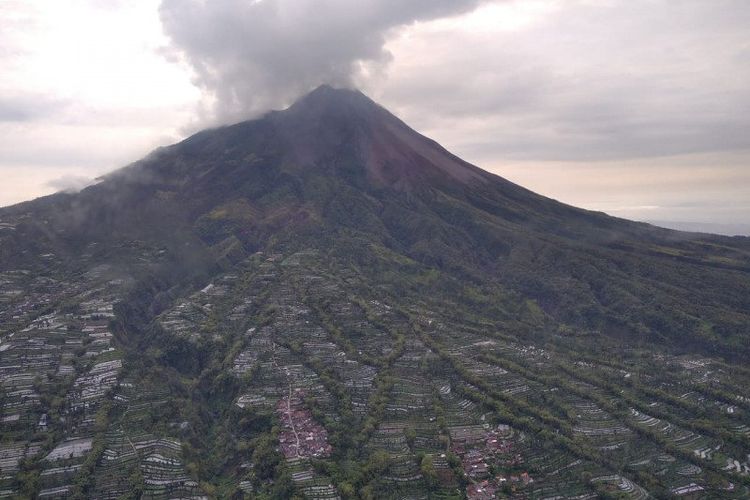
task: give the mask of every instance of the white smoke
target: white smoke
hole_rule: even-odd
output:
[[[411,23],[460,14],[476,7],[483,0],[161,0],[160,15],[165,32],[171,40],[173,55],[183,56],[195,72],[195,83],[209,95],[208,118],[218,122],[229,122],[251,117],[269,109],[289,104],[293,99],[323,83],[339,86],[353,86],[365,74],[378,72],[389,59],[389,54],[383,48],[388,31]]]

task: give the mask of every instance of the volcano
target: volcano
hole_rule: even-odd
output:
[[[0,370],[3,436],[1,494],[44,497],[251,498],[481,498],[496,494],[522,497],[703,494],[741,496],[749,494],[750,412],[750,239],[671,231],[573,207],[534,193],[458,158],[359,92],[322,85],[288,108],[251,121],[204,131],[112,173],[79,193],[60,193],[0,210]]]

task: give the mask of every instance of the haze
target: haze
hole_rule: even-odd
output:
[[[359,87],[416,128],[467,160],[543,194],[577,205],[632,219],[657,221],[666,225],[750,234],[750,113],[750,4],[743,0],[632,0],[418,1],[368,0],[356,3],[343,0],[214,0],[74,0],[63,2],[5,0],[0,6],[0,167],[0,205],[7,205],[63,189],[80,189],[97,176],[135,160],[157,146],[174,142],[199,128],[243,120],[291,103],[296,97],[322,83]]]

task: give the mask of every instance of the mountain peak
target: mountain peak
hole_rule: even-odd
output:
[[[364,101],[372,104],[376,104],[372,100],[359,90],[357,89],[342,87],[335,87],[329,84],[322,84],[306,94],[299,98],[296,102],[299,103],[303,101],[331,102],[354,101]]]
[[[274,118],[297,164],[318,164],[338,157],[342,149],[354,150],[359,160],[366,168],[368,178],[374,183],[408,191],[421,186],[428,187],[434,182],[483,182],[488,174],[480,169],[463,161],[450,153],[437,143],[423,136],[360,91],[321,85],[298,100],[285,111],[274,114]]]
[[[344,88],[337,88],[327,84],[323,84],[299,98],[283,113],[294,116],[294,119],[318,119],[321,115],[336,116],[340,118],[358,116],[362,118],[372,114],[377,110],[386,111],[359,90]]]

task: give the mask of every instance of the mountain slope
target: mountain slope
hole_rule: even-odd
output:
[[[285,110],[255,120],[203,132],[155,152],[77,194],[59,194],[0,210],[0,347],[5,355],[2,401],[10,456],[18,457],[17,472],[3,479],[11,492],[101,496],[103,491],[136,492],[157,497],[244,494],[366,497],[377,492],[396,498],[473,493],[471,488],[506,488],[535,496],[548,492],[579,495],[621,490],[631,495],[678,492],[692,482],[705,490],[743,495],[746,481],[742,468],[724,466],[748,453],[747,357],[750,353],[750,239],[681,233],[574,208],[538,195],[465,162],[414,131],[362,93],[323,86]],[[668,471],[658,468],[664,452],[676,460]],[[647,465],[633,465],[639,456],[651,457]]]
[[[693,341],[702,349],[723,349],[726,354],[746,345],[742,337],[748,324],[750,252],[748,239],[681,234],[581,210],[546,199],[466,163],[414,131],[360,93],[323,86],[283,112],[274,112],[259,120],[203,132],[116,173],[78,195],[59,195],[4,211],[21,217],[25,240],[41,246],[40,239],[74,260],[82,245],[95,241],[119,253],[124,241],[143,241],[155,248],[169,248],[167,254],[178,269],[188,262],[206,266],[228,251],[244,256],[273,244],[299,248],[311,246],[334,251],[340,238],[380,245],[421,263],[527,295],[556,320],[593,330],[616,331],[642,339]]]

